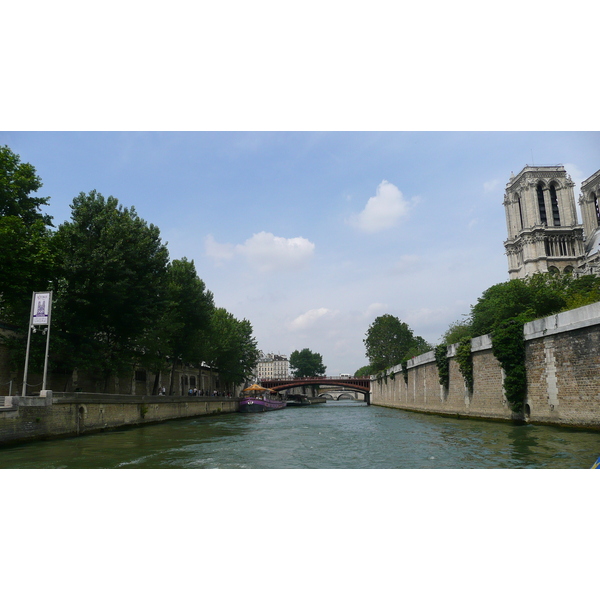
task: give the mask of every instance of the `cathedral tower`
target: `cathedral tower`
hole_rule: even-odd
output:
[[[600,170],[582,182],[579,201],[582,218],[585,237],[585,263],[582,267],[583,272],[600,274]]]
[[[525,166],[517,176],[512,175],[507,185],[504,200],[507,221],[508,237],[504,244],[508,258],[510,279],[523,278],[537,272],[571,272],[579,266],[584,259],[583,227],[578,224],[573,190],[574,184],[562,165],[556,166]]]

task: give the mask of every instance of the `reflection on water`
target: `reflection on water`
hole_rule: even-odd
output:
[[[590,468],[600,453],[600,432],[572,430],[546,426],[525,425],[447,418],[366,405],[351,400],[258,414],[230,414],[183,420],[105,432],[73,438],[29,443],[0,449],[0,468],[127,468],[318,469],[529,468]]]

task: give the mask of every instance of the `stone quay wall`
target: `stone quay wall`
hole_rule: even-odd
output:
[[[154,396],[108,395],[84,393],[54,394],[49,391],[47,397],[0,397],[0,444],[79,435],[130,425],[139,425],[181,418],[204,416],[213,414],[237,412],[240,399],[221,397]]]
[[[450,359],[450,379],[448,389],[440,385],[434,352],[428,352],[407,362],[408,380],[406,384],[401,364],[389,369],[384,376],[371,378],[371,404],[444,415],[580,427],[600,429],[600,302],[527,323],[524,327],[526,347],[527,393],[524,414],[515,414],[509,409],[503,389],[503,370],[493,354],[490,335],[472,339],[471,347],[474,375],[473,393],[469,393],[454,357],[458,345],[449,346],[447,355]]]

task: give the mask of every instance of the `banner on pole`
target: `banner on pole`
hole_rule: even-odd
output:
[[[45,292],[43,293],[35,293],[35,298],[33,304],[32,325],[49,325],[50,292]]]

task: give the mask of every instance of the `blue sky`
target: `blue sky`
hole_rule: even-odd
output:
[[[508,278],[503,243],[506,237],[503,195],[511,171],[516,173],[526,164],[564,164],[577,184],[600,168],[600,133],[539,132],[26,132],[6,131],[0,134],[0,141],[33,165],[44,183],[40,193],[51,198],[48,210],[56,225],[70,218],[69,204],[80,191],[116,196],[124,206],[134,206],[141,217],[158,226],[173,258],[193,258],[198,273],[215,296],[216,304],[251,322],[261,350],[288,354],[306,347],[322,354],[329,375],[352,372],[367,363],[362,339],[375,317],[388,313],[398,317],[434,345],[450,324],[463,316],[486,288]]]

